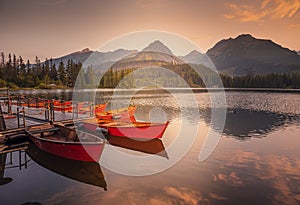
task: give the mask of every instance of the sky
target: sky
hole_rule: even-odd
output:
[[[270,39],[279,44],[292,50],[300,50],[300,0],[215,0],[211,1],[203,0],[74,0],[0,0],[0,52],[13,53],[26,59],[32,60],[37,56],[41,59],[59,57],[69,53],[87,48],[97,50],[118,37],[131,33],[147,30],[162,31],[182,37],[188,40],[205,52],[220,40],[238,36],[243,33],[248,33],[257,38]],[[119,45],[127,48],[141,49],[151,42],[150,38],[132,38],[128,42],[124,41]],[[167,42],[176,55],[184,55],[191,51],[192,47],[172,45],[172,38],[164,37]],[[114,48],[105,46],[105,51]]]

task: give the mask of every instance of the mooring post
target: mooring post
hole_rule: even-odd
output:
[[[17,105],[18,107],[21,106],[21,102],[20,95],[18,95],[17,101]]]
[[[92,102],[91,104],[90,102],[90,116],[93,116],[93,107],[94,107]]]
[[[20,120],[19,111],[19,107],[17,107],[17,125],[19,129],[20,127]]]
[[[78,107],[78,102],[76,102],[76,118],[74,119],[78,119],[79,110]]]
[[[23,119],[23,127],[26,128],[26,124],[25,115],[25,109],[26,108],[22,107]]]
[[[10,100],[10,93],[8,88],[7,90],[7,95],[8,109],[8,113],[11,114],[12,113],[11,109]]]

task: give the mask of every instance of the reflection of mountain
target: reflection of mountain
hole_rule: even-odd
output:
[[[240,109],[235,110],[229,110],[226,115],[226,119],[223,134],[240,138],[249,137],[258,137],[266,134],[275,130],[279,127],[284,126],[285,124],[293,122],[295,119],[294,117],[277,113],[268,112],[262,111],[255,111]],[[211,124],[212,128],[218,129],[220,126],[217,119],[211,121],[211,110],[206,110],[201,113],[203,118],[206,123]],[[217,113],[221,110],[213,110]]]
[[[137,151],[149,154],[154,154],[168,158],[167,151],[166,153],[165,148],[161,140],[160,139],[142,140],[137,140],[124,137],[118,137],[110,136],[109,141],[110,144],[116,146],[131,150]]]
[[[26,152],[30,157],[32,159],[38,164],[54,172],[71,179],[96,186],[101,187],[105,190],[107,190],[107,185],[102,172],[99,164],[95,162],[88,162],[71,160],[63,158],[50,154],[39,149],[33,144],[30,145]]]

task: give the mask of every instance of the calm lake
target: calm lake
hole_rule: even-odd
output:
[[[215,204],[300,204],[300,93],[239,91],[226,92],[226,104],[221,100],[214,105],[210,101],[210,95],[206,92],[187,93],[183,90],[175,92],[178,99],[183,99],[184,104],[179,105],[173,95],[167,92],[159,91],[137,92],[131,100],[132,93],[124,92],[117,95],[114,101],[122,104],[125,99],[130,99],[131,103],[137,105],[136,118],[140,120],[162,121],[169,120],[170,122],[165,134],[161,140],[145,143],[143,148],[134,142],[122,142],[112,145],[108,144],[105,148],[113,147],[123,153],[138,157],[154,156],[160,164],[167,164],[172,161],[176,162],[173,166],[155,174],[144,176],[132,176],[116,173],[104,164],[109,161],[123,169],[146,173],[150,170],[155,170],[155,162],[146,160],[134,167],[130,163],[118,161],[106,153],[102,156],[107,159],[100,159],[100,166],[96,163],[84,163],[61,159],[43,152],[32,146],[25,153],[21,153],[21,161],[27,160],[27,167],[13,167],[19,163],[19,153],[15,152],[12,157],[12,164],[10,164],[10,156],[1,156],[1,161],[6,160],[6,168],[0,177],[0,204],[22,204],[28,202],[33,202],[43,204]],[[225,125],[219,142],[205,161],[199,160],[202,145],[206,140],[209,132],[217,132],[220,128],[220,124],[211,118],[213,111],[217,113],[227,108]],[[23,95],[36,95],[49,98],[55,97],[69,100],[73,97],[71,91],[52,92],[48,91],[23,91]],[[171,149],[173,142],[178,138],[180,146],[182,138],[189,140],[195,132],[195,138],[190,148],[179,159],[175,149]],[[96,96],[96,103],[107,102],[111,99],[111,91],[104,92],[100,90]],[[216,91],[210,94],[217,98],[222,94]],[[79,96],[84,99],[87,94],[83,91]]]

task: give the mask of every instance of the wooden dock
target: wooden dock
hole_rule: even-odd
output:
[[[67,126],[74,126],[74,122],[79,121],[83,119],[91,117],[90,113],[88,114],[80,114],[76,113],[59,111],[51,110],[44,108],[23,107],[15,105],[8,105],[4,103],[1,103],[0,110],[0,154],[12,152],[17,151],[26,150],[27,148],[26,140],[18,140],[23,138],[26,139],[27,137],[25,130],[26,127],[36,125],[41,125],[52,122],[61,123]],[[3,144],[8,141],[12,141],[9,146]],[[12,142],[16,140],[16,143]]]

